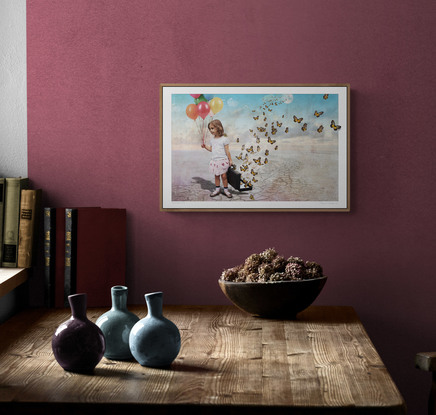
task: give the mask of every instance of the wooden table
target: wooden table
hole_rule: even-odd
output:
[[[54,359],[51,347],[51,338],[57,326],[70,317],[69,310],[34,309],[22,312],[0,326],[0,414],[97,414],[179,414],[185,410],[187,414],[338,414],[406,414],[406,405],[352,307],[313,306],[301,313],[295,321],[270,320],[253,317],[231,306],[166,306],[163,314],[178,326],[182,337],[181,351],[169,369],[155,369],[143,367],[133,360],[125,362],[103,359],[97,366],[93,375],[82,375],[64,371]],[[88,318],[94,322],[106,309],[89,309]],[[129,308],[141,318],[147,313],[145,306]]]

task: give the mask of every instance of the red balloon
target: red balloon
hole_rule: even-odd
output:
[[[186,113],[188,117],[194,120],[198,117],[198,115],[197,106],[194,104],[189,104],[186,109]]]
[[[201,94],[190,94],[195,100],[197,98],[200,97]]]
[[[209,114],[210,110],[210,107],[208,103],[204,101],[201,101],[197,106],[198,115],[204,120]]]

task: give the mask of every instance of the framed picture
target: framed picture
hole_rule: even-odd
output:
[[[160,205],[162,211],[350,211],[350,137],[349,103],[350,89],[349,84],[283,85],[161,84]]]

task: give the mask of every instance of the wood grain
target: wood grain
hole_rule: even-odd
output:
[[[163,314],[178,326],[182,339],[182,346],[178,356],[169,369],[155,369],[143,367],[134,361],[114,361],[103,358],[92,376],[65,372],[54,359],[51,348],[51,338],[57,326],[70,317],[69,309],[54,310],[38,309],[25,311],[0,326],[0,412],[35,414],[44,413],[94,413],[99,410],[109,413],[174,414],[185,408],[192,414],[238,413],[263,414],[406,414],[405,403],[353,309],[349,307],[311,307],[299,315],[297,320],[272,320],[253,317],[231,306],[166,306]],[[88,318],[94,322],[106,309],[89,309]],[[146,313],[145,307],[130,307],[141,319]]]

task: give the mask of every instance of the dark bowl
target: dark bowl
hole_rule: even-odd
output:
[[[282,281],[261,283],[245,282],[231,282],[220,279],[218,281],[221,289],[228,299],[236,306],[242,310],[253,315],[261,317],[285,319],[295,319],[298,313],[310,306],[320,293],[326,282],[327,277],[325,276],[320,278],[305,280]]]

